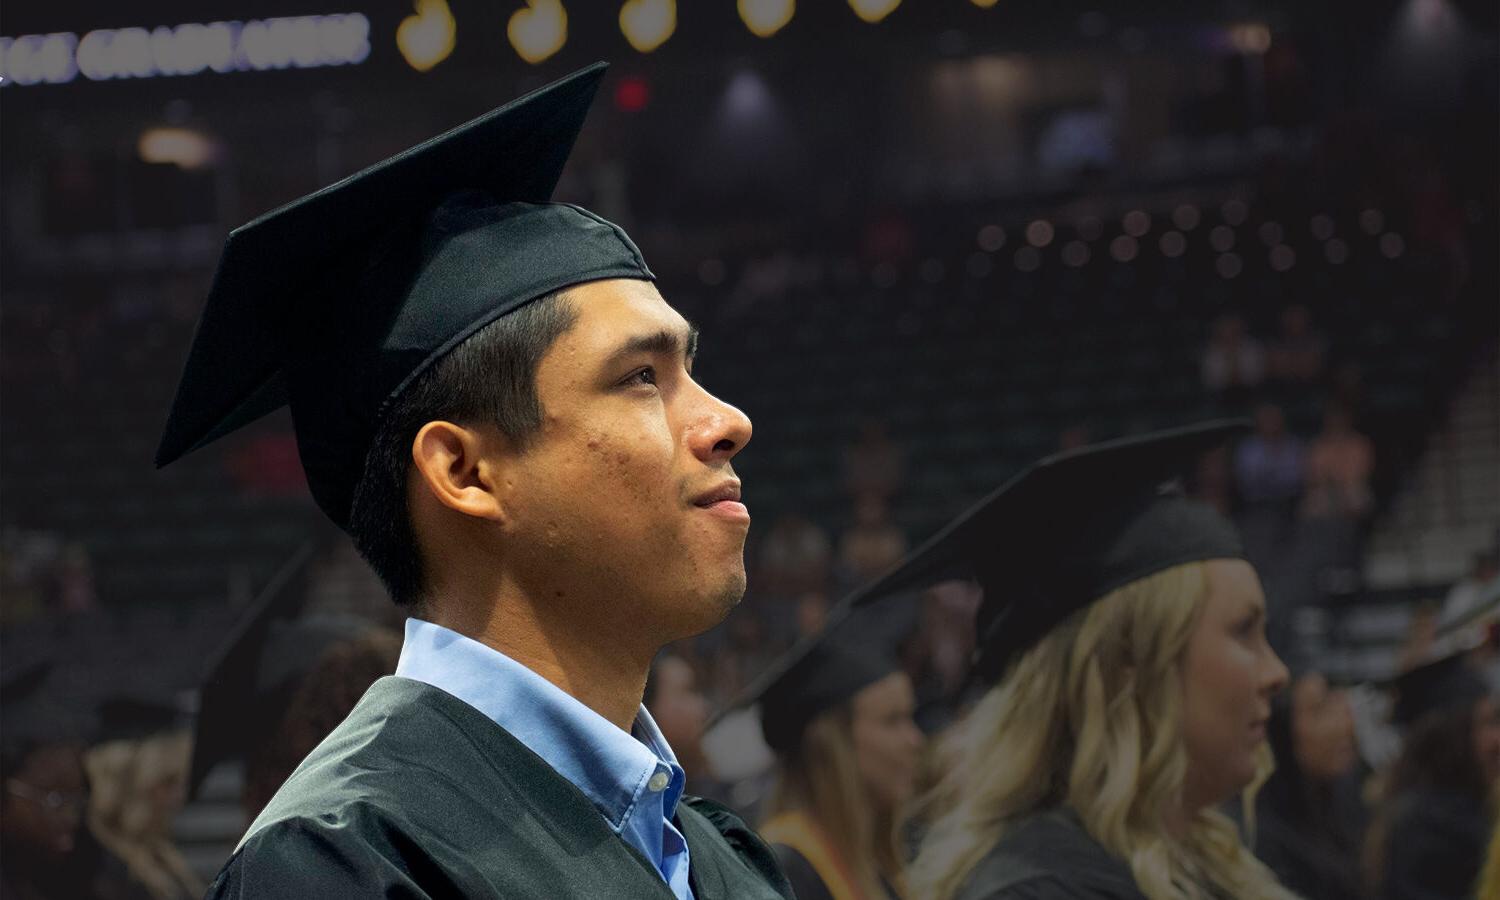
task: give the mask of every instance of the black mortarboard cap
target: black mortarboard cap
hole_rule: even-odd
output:
[[[0,671],[0,715],[3,719],[3,725],[0,729],[0,748],[3,752],[7,770],[18,761],[15,757],[47,736],[50,709],[45,704],[44,687],[53,669],[53,659],[43,657]]]
[[[352,615],[302,615],[301,577],[316,548],[311,542],[288,560],[247,608],[213,656],[200,688],[188,790],[194,794],[211,769],[224,760],[243,759],[274,731],[302,677],[317,664],[325,651],[340,641],[357,638],[377,625]]]
[[[785,754],[795,749],[808,725],[820,715],[851,700],[861,689],[900,669],[893,653],[877,641],[861,639],[850,633],[846,619],[790,651],[763,673],[750,690],[749,702],[758,700],[763,736],[768,746],[778,753]]]
[[[86,741],[95,729],[97,721],[96,711],[89,705],[76,702],[59,685],[58,659],[50,653],[0,671],[0,742],[0,755],[7,773],[37,747]]]
[[[568,286],[609,278],[653,279],[637,248],[618,227],[576,206],[548,203],[607,66],[600,62],[233,230],[227,239],[156,457],[160,467],[283,406],[290,405],[301,457],[313,497],[334,522],[345,528],[365,459],[387,406],[423,371],[483,326],[521,306]]]
[[[106,697],[98,703],[98,740],[134,740],[186,728],[192,719],[192,710],[181,702],[178,697],[160,691],[148,692],[116,693]]]
[[[42,656],[0,671],[0,703],[7,705],[16,704],[28,701],[40,691],[54,668],[54,660],[48,656]]]
[[[999,675],[1010,660],[1033,645],[1067,617],[1115,589],[1177,564],[1219,558],[1245,557],[1236,529],[1212,507],[1187,497],[1178,481],[1204,454],[1249,430],[1240,420],[1216,420],[1077,448],[1044,457],[966,511],[887,573],[846,601],[859,605],[900,590],[924,587],[946,577],[976,577],[985,591],[977,622],[977,673],[987,679]]]
[[[1469,706],[1490,693],[1489,687],[1469,663],[1467,653],[1456,653],[1417,666],[1396,676],[1390,683],[1397,695],[1392,711],[1392,720],[1398,725],[1409,726],[1431,714]]]

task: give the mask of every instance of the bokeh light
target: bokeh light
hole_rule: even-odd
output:
[[[620,9],[619,20],[621,31],[634,49],[642,53],[650,53],[667,41],[676,29],[676,0],[627,0]]]
[[[1073,240],[1064,245],[1060,254],[1063,263],[1072,268],[1079,268],[1087,264],[1091,255],[1087,244],[1080,240]]]
[[[525,61],[534,65],[543,62],[562,48],[567,38],[567,14],[559,0],[528,0],[527,5],[513,13],[508,22],[506,35],[519,56]]]
[[[738,0],[737,6],[740,17],[752,34],[762,38],[770,38],[791,21],[795,11],[795,0]]]
[[[1051,223],[1043,218],[1031,222],[1026,229],[1026,236],[1028,243],[1034,247],[1045,248],[1054,240],[1055,231]]]
[[[1235,278],[1241,273],[1243,266],[1242,261],[1236,253],[1223,253],[1215,260],[1215,269],[1219,276],[1227,280]]]
[[[1004,228],[995,224],[990,224],[982,227],[979,231],[976,238],[978,245],[982,250],[993,253],[999,250],[1005,245],[1007,238]]]

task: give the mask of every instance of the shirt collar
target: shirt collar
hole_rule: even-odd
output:
[[[684,781],[679,763],[645,706],[639,708],[631,734],[622,730],[543,677],[491,647],[433,623],[409,617],[406,623],[405,640],[395,674],[432,685],[462,700],[499,725],[581,790],[616,831],[622,830],[634,806],[650,789],[651,778],[664,768],[669,784],[661,793],[666,819],[673,817]]]

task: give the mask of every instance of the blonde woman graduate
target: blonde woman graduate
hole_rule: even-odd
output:
[[[947,527],[886,579],[893,586],[930,580],[945,570],[968,568],[986,594],[977,621],[976,677],[993,684],[939,749],[945,777],[928,801],[928,828],[908,878],[913,897],[935,900],[1022,900],[1068,898],[1179,900],[1283,898],[1292,896],[1251,853],[1221,807],[1262,780],[1271,770],[1265,739],[1272,698],[1287,683],[1287,670],[1266,641],[1264,592],[1232,526],[1208,506],[1189,499],[1174,481],[1205,453],[1244,431],[1241,423],[1214,422],[1076,449],[1041,460]]]

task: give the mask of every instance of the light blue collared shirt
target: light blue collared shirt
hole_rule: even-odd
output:
[[[693,900],[689,882],[689,852],[683,836],[671,822],[685,784],[685,773],[643,704],[629,735],[552,683],[493,648],[441,626],[411,617],[406,619],[405,639],[395,674],[434,686],[460,699],[502,727],[574,785],[593,803],[610,827],[656,867],[678,900]]]

